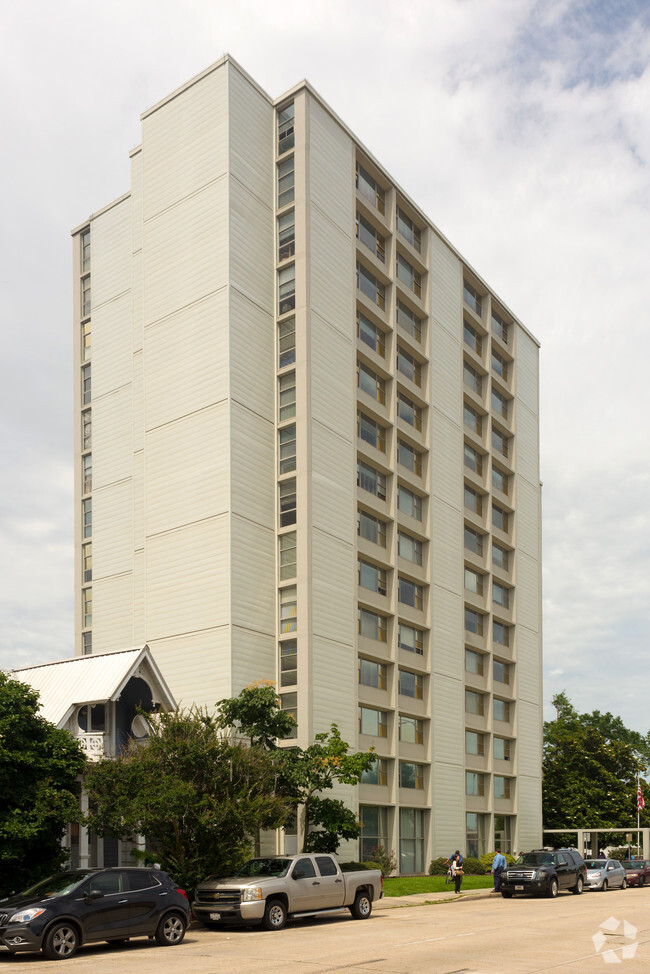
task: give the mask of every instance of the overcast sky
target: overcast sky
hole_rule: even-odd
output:
[[[0,666],[9,668],[73,655],[72,288],[70,229],[130,187],[129,150],[140,142],[140,113],[228,52],[275,98],[305,77],[541,342],[541,463],[543,480],[545,701],[564,688],[579,710],[611,710],[644,734],[650,728],[650,483],[648,350],[650,199],[650,1],[642,0],[287,0],[280,5],[261,0],[4,0],[0,12],[0,106],[2,214],[0,222],[0,435]]]

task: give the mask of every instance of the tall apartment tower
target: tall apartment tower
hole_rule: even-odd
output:
[[[297,721],[296,740],[304,746],[334,721],[354,747],[377,749],[375,766],[347,796],[363,823],[360,858],[378,843],[397,851],[401,872],[424,871],[433,855],[529,847],[541,841],[541,575],[537,341],[305,81],[274,101],[228,56],[142,114],[142,143],[131,153],[132,187],[74,230],[76,443],[76,653],[102,653],[147,642],[177,702],[210,706],[257,680],[271,680]]]

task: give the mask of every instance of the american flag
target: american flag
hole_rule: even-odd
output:
[[[637,798],[637,809],[639,813],[645,806],[645,802],[644,797],[642,791],[640,779],[638,783]]]

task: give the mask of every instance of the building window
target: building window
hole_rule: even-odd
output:
[[[494,681],[509,685],[510,683],[510,664],[495,659],[493,662],[493,677]]]
[[[87,543],[82,545],[82,582],[85,583],[92,581],[92,543]]]
[[[416,699],[423,699],[424,691],[424,678],[421,674],[417,674],[410,671],[398,669],[398,693],[403,696],[407,696]]]
[[[382,404],[385,404],[385,382],[371,369],[363,363],[358,363],[357,368],[357,386],[366,393],[373,399]]]
[[[367,491],[382,500],[386,499],[386,476],[364,462],[358,460],[357,467],[357,485],[362,489]]]
[[[356,233],[357,237],[381,262],[385,262],[385,239],[374,227],[370,222],[361,215],[357,213],[356,224]]]
[[[466,847],[468,856],[477,857],[485,852],[488,848],[487,841],[489,815],[487,815],[467,812],[466,815]],[[493,843],[489,848],[496,848]],[[502,850],[505,846],[501,844]]]
[[[293,739],[297,737],[297,692],[280,693],[280,709],[290,714],[294,720],[294,725],[285,735],[285,739]]]
[[[88,538],[92,536],[92,499],[89,498],[82,501],[82,521],[83,537]]]
[[[396,262],[396,277],[404,284],[419,298],[421,297],[421,274],[413,268],[413,266],[398,252]]]
[[[290,311],[295,309],[296,300],[295,285],[295,264],[280,269],[278,272],[278,290],[279,314],[282,315]]]
[[[92,627],[92,587],[82,589],[82,627],[86,629]]]
[[[281,262],[295,255],[295,210],[291,209],[280,215],[277,222],[278,230],[278,260]]]
[[[386,595],[386,571],[372,564],[359,560],[358,582],[360,586],[375,592],[381,595]]]
[[[398,648],[421,655],[424,655],[424,631],[399,622],[398,627]]]
[[[497,451],[507,458],[509,454],[509,437],[499,430],[492,426],[491,437],[492,448]]]
[[[467,429],[479,436],[482,436],[482,416],[477,411],[467,404],[464,404],[464,424]]]
[[[504,418],[508,419],[508,410],[509,400],[499,392],[493,388],[491,392],[491,400],[492,410]]]
[[[469,649],[465,649],[465,671],[479,676],[483,675],[484,671],[483,654],[478,653]]]
[[[82,457],[82,487],[83,493],[90,493],[92,490],[92,454],[87,454]]]
[[[293,316],[281,322],[278,326],[278,367],[283,368],[295,362],[295,319]]]
[[[397,492],[397,506],[399,511],[419,521],[422,521],[423,511],[422,498],[411,491],[402,485],[399,485]]]
[[[364,609],[358,609],[358,616],[359,634],[366,638],[381,642],[387,642],[387,619],[385,617]]]
[[[495,721],[506,722],[510,722],[510,706],[509,702],[502,700],[498,698],[494,698],[493,703],[493,716]]]
[[[87,406],[91,401],[91,368],[90,363],[86,365],[82,366],[81,372],[82,376],[82,404]]]
[[[92,423],[91,410],[86,410],[82,412],[82,450],[90,450],[92,446]]]
[[[493,625],[493,642],[499,645],[508,646],[510,645],[510,627],[494,620]]]
[[[399,327],[406,333],[413,337],[417,342],[421,342],[421,327],[422,323],[420,318],[406,305],[402,301],[398,299],[396,305],[396,321]]]
[[[482,463],[483,455],[480,453],[473,447],[468,444],[464,444],[464,465],[470,470],[480,476],[482,475]]]
[[[397,416],[418,431],[422,429],[422,410],[415,403],[402,393],[398,391],[397,400]]]
[[[495,374],[499,376],[505,381],[507,381],[508,375],[508,363],[506,359],[497,352],[493,350],[491,354],[491,367]]]
[[[356,188],[381,214],[385,214],[385,197],[384,190],[380,187],[374,179],[361,165],[357,163],[356,180]]]
[[[399,576],[398,583],[398,601],[403,604],[408,605],[419,610],[423,609],[424,594],[423,586]]]
[[[282,475],[290,472],[296,469],[296,425],[292,424],[279,430],[279,473]]]
[[[379,758],[375,758],[371,767],[362,773],[360,780],[361,784],[366,784],[382,786],[386,786],[388,782],[387,763],[386,759]]]
[[[494,542],[493,541],[492,550],[492,561],[494,566],[506,571],[509,569],[509,553],[506,549]]]
[[[88,655],[92,654],[92,632],[82,632],[82,651],[83,655]]]
[[[483,542],[484,536],[475,530],[465,525],[464,530],[464,546],[467,550],[471,551],[480,556],[483,556]]]
[[[466,772],[466,795],[471,796],[484,796],[484,775],[474,772]]]
[[[82,361],[87,361],[91,356],[91,321],[87,320],[81,324],[81,357]]]
[[[398,345],[397,350],[396,366],[399,372],[419,387],[421,386],[421,365],[407,352]]]
[[[510,760],[511,750],[511,742],[510,740],[498,737],[493,737],[493,755],[496,760]]]
[[[387,726],[388,720],[386,712],[380,711],[365,707],[359,707],[359,733],[370,736],[387,738]]]
[[[509,608],[510,602],[510,589],[494,581],[492,586],[493,602],[505,608]]]
[[[296,416],[296,374],[294,370],[279,376],[279,387],[278,397],[279,409],[279,422],[283,422]]]
[[[358,436],[363,440],[382,452],[386,451],[386,442],[385,438],[386,430],[381,425],[364,414],[360,412],[358,414]]]
[[[361,312],[357,310],[357,334],[360,339],[381,357],[385,357],[385,341],[383,332]]]
[[[484,695],[470,690],[465,690],[465,709],[466,713],[480,716],[484,716]]]
[[[493,464],[492,469],[492,485],[493,489],[498,490],[504,494],[508,494],[509,476]]]
[[[294,201],[295,186],[294,157],[293,155],[279,163],[277,168],[278,182],[278,209]]]
[[[83,272],[90,270],[90,228],[81,233],[80,243],[81,245],[81,266]]]
[[[422,745],[424,741],[424,723],[421,719],[406,715],[400,714],[398,724],[398,732],[399,740],[405,743],[416,744]]]
[[[278,120],[278,154],[280,155],[294,147],[294,103],[292,102],[278,110],[277,116]]]
[[[297,540],[296,531],[279,535],[279,546],[280,580],[282,581],[296,577],[297,571]]]
[[[91,282],[90,275],[83,277],[81,283],[81,311],[82,317],[86,317],[90,315],[91,311]]]
[[[280,622],[280,633],[295,632],[297,628],[297,585],[290,585],[279,590]]]
[[[385,664],[359,658],[358,677],[359,684],[372,687],[381,690],[386,690],[387,686],[387,668]]]
[[[369,861],[378,846],[389,847],[388,808],[376,806],[368,806],[360,805],[359,810],[359,816],[361,823],[360,852],[361,861]]]
[[[471,366],[468,363],[464,362],[463,370],[464,384],[475,393],[480,396],[482,392],[482,376]]]
[[[464,280],[463,291],[463,297],[465,304],[469,307],[480,317],[482,313],[482,297],[474,287]]]
[[[296,481],[294,477],[280,483],[279,490],[280,526],[283,527],[296,523]]]
[[[424,766],[411,762],[400,761],[399,766],[399,787],[420,790],[424,789]]]
[[[484,757],[484,735],[482,734],[470,731],[465,731],[465,753],[471,755]]]
[[[357,262],[357,288],[382,310],[385,308],[385,286],[369,271],[361,264]]]
[[[425,830],[424,813],[421,809],[401,808],[399,813],[400,833],[400,847],[399,866],[401,874],[408,874],[423,873],[425,868],[424,861],[424,838]]]
[[[508,334],[509,326],[503,318],[498,313],[493,310],[491,314],[491,321],[492,331],[504,344],[508,344]]]
[[[398,233],[419,252],[421,251],[421,231],[398,205],[396,212],[396,224]]]
[[[358,511],[357,526],[357,532],[360,537],[382,547],[386,547],[386,526],[384,522],[377,518],[363,511]]]
[[[483,495],[467,485],[464,486],[464,505],[466,509],[480,516],[482,515],[482,503]]]
[[[418,565],[422,565],[423,546],[421,541],[403,532],[398,532],[398,556]]]
[[[494,775],[494,799],[511,799],[511,779],[498,775]]]
[[[465,630],[480,636],[483,636],[483,615],[475,610],[465,608]]]
[[[478,595],[483,595],[483,586],[484,576],[477,572],[467,568],[465,568],[464,575],[464,586],[466,590]]]
[[[398,440],[397,455],[397,463],[419,476],[422,476],[422,454],[405,442]]]
[[[464,320],[463,325],[463,335],[464,343],[479,356],[482,354],[482,338],[473,326],[468,322]]]
[[[493,503],[492,508],[492,523],[494,527],[504,532],[508,532],[508,513],[497,505]]]
[[[280,686],[292,686],[297,684],[297,640],[290,639],[279,643],[280,653]]]

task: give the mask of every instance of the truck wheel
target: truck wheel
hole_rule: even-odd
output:
[[[265,930],[274,931],[282,929],[286,925],[287,915],[286,907],[281,900],[270,900],[266,907],[262,924]]]
[[[581,876],[579,876],[574,887],[572,887],[571,892],[576,895],[582,894],[583,890],[583,880]]]
[[[501,896],[504,898],[508,898],[506,899],[512,898],[513,894],[513,891],[507,890],[501,890]]]
[[[79,941],[77,930],[73,926],[68,923],[63,922],[54,925],[48,933],[42,948],[45,955],[52,960],[59,960],[72,957],[76,952]]]
[[[554,877],[550,879],[547,894],[548,898],[556,898],[558,894],[558,880]]]
[[[372,909],[372,901],[365,891],[359,891],[356,895],[353,904],[350,908],[350,912],[355,919],[366,919],[371,915]]]

